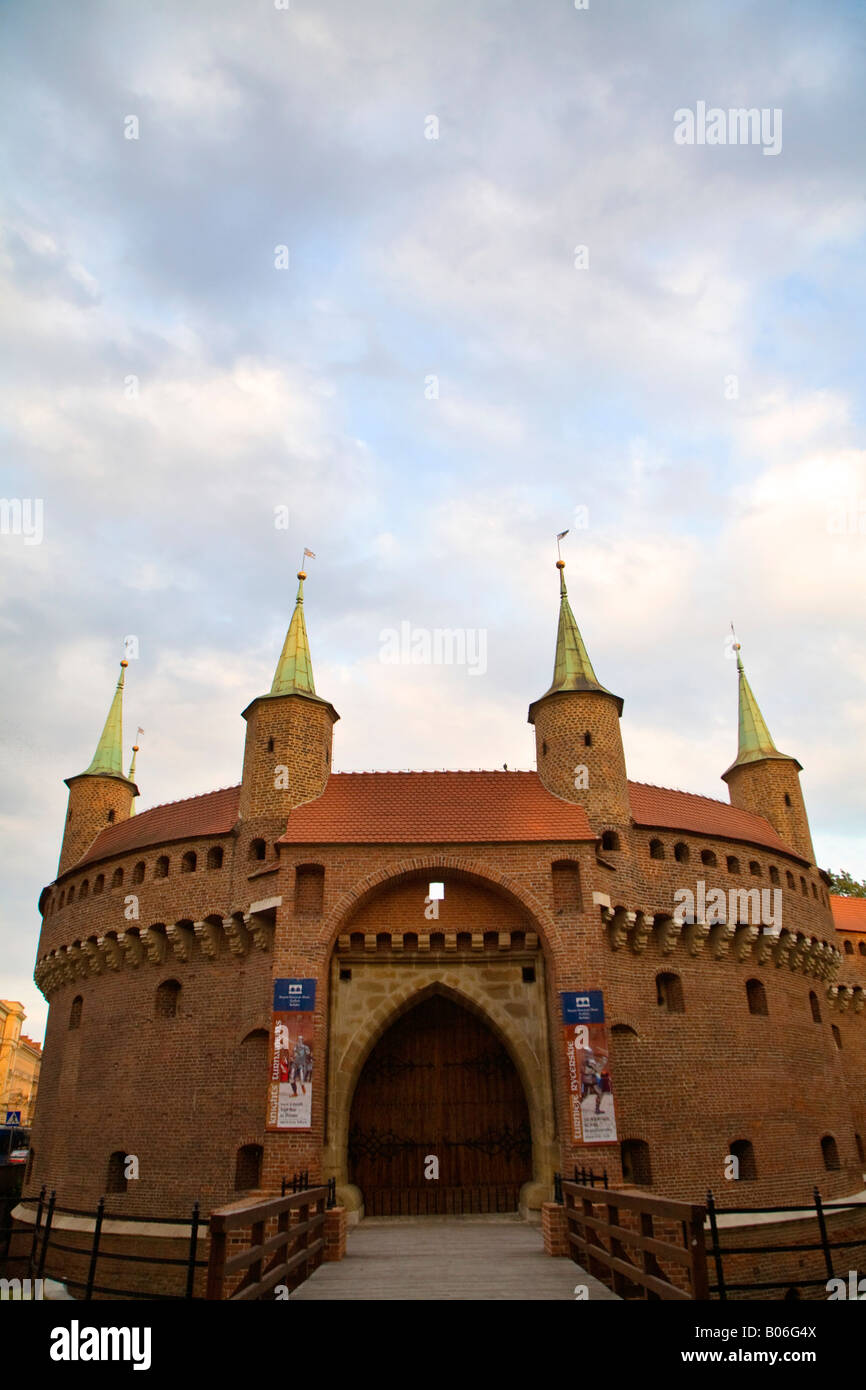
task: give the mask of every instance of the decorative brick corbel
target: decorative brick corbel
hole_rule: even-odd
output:
[[[630,936],[630,948],[635,955],[641,955],[645,950],[653,930],[653,922],[651,918],[642,913],[637,915],[637,920]]]
[[[223,929],[232,954],[239,957],[243,956],[247,953],[249,938],[245,924],[247,919],[232,916],[222,918]]]
[[[728,922],[713,924],[710,930],[709,948],[714,960],[723,960],[727,955],[731,944],[735,936],[737,924]]]
[[[144,960],[144,948],[139,934],[125,931],[118,936],[118,941],[123,951],[126,962],[137,968]]]
[[[759,934],[759,928],[755,925],[738,925],[735,931],[733,949],[736,960],[742,963],[748,958],[753,944],[757,941]]]
[[[98,942],[94,937],[82,942],[82,950],[87,960],[89,973],[96,976],[101,975],[105,967],[105,962]]]
[[[684,942],[691,956],[696,957],[700,954],[709,935],[711,928],[709,923],[705,921],[698,921],[684,925],[682,933]]]
[[[166,936],[176,958],[186,964],[191,959],[194,941],[194,933],[187,927],[176,924],[166,924]]]
[[[165,960],[167,945],[167,938],[164,931],[157,931],[152,927],[148,927],[141,933],[141,939],[147,959],[151,964],[160,965]]]
[[[112,935],[98,937],[98,942],[108,968],[113,971],[119,971],[123,964],[123,953],[116,936]]]
[[[199,921],[194,923],[193,929],[201,950],[207,958],[212,960],[217,958],[219,951],[219,938],[220,930],[214,923],[206,921]]]
[[[243,920],[245,928],[258,950],[266,952],[270,949],[273,937],[274,926],[263,917],[255,914],[246,914]]]

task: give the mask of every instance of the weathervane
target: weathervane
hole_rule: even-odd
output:
[[[560,541],[569,533],[569,529],[567,529],[557,534],[556,538],[557,546],[558,561],[561,565]]]

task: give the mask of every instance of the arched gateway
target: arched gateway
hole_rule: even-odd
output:
[[[517,1211],[522,1185],[532,1178],[532,1143],[527,1102],[518,1073],[508,1051],[481,1018],[441,993],[432,993],[398,1017],[373,1048],[363,1068],[353,1098],[348,1139],[349,1179],[361,1190],[367,1215]]]

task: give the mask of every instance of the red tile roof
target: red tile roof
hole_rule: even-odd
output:
[[[850,897],[835,895],[830,895],[830,902],[837,930],[845,932],[866,932],[866,898]]]
[[[364,843],[466,843],[594,840],[584,808],[548,793],[535,772],[437,771],[429,772],[332,773],[320,798],[292,810],[282,842],[287,844]],[[228,833],[236,823],[240,789],[236,786],[149,809],[101,831],[75,868],[101,859],[175,840]],[[743,841],[788,854],[793,854],[763,817],[710,798],[672,789],[631,782],[629,788],[635,824]]]
[[[321,797],[292,810],[282,843],[443,843],[595,840],[583,807],[565,801],[548,792],[534,772],[444,771],[436,772],[380,772],[332,774]]]
[[[676,829],[704,835],[737,840],[759,845],[790,855],[794,854],[765,819],[756,814],[704,796],[652,785],[629,782],[632,811],[636,824],[647,827]]]
[[[167,803],[136,814],[128,820],[107,827],[97,836],[76,866],[80,867],[96,860],[169,841],[229,832],[237,821],[240,787],[234,786],[175,802]]]

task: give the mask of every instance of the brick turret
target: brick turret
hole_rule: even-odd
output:
[[[107,719],[94,756],[88,768],[81,774],[65,779],[69,792],[68,806],[57,876],[63,873],[80,859],[95,837],[106,825],[127,819],[133,811],[133,798],[139,794],[135,782],[123,773],[122,758],[122,701],[127,660],[123,660],[117,685]]]
[[[306,574],[300,570],[296,604],[270,692],[253,700],[243,713],[247,723],[239,818],[246,823],[273,817],[285,821],[293,807],[318,797],[324,790],[330,770],[334,722],[340,717],[332,705],[316,694],[303,611],[303,584]]]
[[[583,806],[593,828],[600,831],[607,826],[629,824],[631,817],[625,760],[619,723],[624,701],[599,684],[568,601],[563,560],[556,564],[560,572],[560,609],[554,673],[550,689],[529,707],[528,719],[535,727],[538,776],[552,793]]]
[[[815,861],[810,829],[799,777],[802,767],[798,760],[777,750],[745,674],[740,654],[740,644],[736,642],[739,699],[738,756],[721,777],[728,785],[731,804],[764,816],[793,850],[811,864]]]

